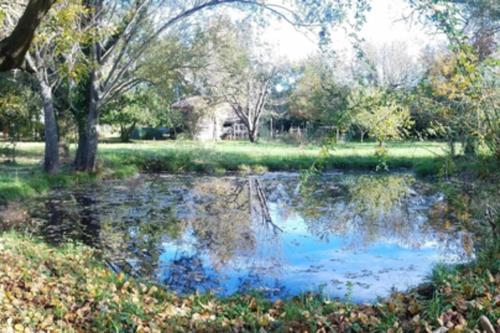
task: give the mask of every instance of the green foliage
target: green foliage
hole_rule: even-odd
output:
[[[139,87],[134,90],[125,93],[115,100],[107,105],[102,114],[102,123],[117,126],[120,130],[120,137],[123,143],[130,141],[133,132],[138,125],[147,126],[156,126],[161,125],[162,119],[164,115],[164,109],[169,110],[168,101],[163,101],[159,95],[153,89],[146,87]]]
[[[498,102],[500,97],[498,91],[498,60],[495,54],[496,44],[494,31],[498,31],[499,11],[494,1],[485,0],[471,1],[437,0],[412,1],[413,6],[448,37],[450,45],[450,52],[433,63],[421,86],[420,95],[420,103],[432,112],[433,125],[431,134],[438,133],[446,138],[450,143],[451,152],[454,157],[453,141],[461,141],[464,147],[464,153],[474,158],[481,153],[482,146],[486,146],[491,154],[498,158],[500,154],[500,115],[498,111]]]
[[[360,88],[351,94],[350,101],[350,108],[353,109],[354,117],[354,121],[357,126],[365,130],[382,146],[386,140],[403,139],[407,134],[413,124],[408,108],[402,103],[392,94],[376,89],[362,89]]]
[[[330,126],[335,128],[340,131],[345,131],[351,125],[351,115],[348,108],[348,98],[350,89],[338,82],[333,75],[335,70],[328,66],[325,59],[320,58],[308,61],[304,66],[302,75],[299,79],[293,92],[290,98],[290,112],[292,116],[315,123],[321,126]]]
[[[81,46],[88,42],[91,36],[91,29],[82,29],[84,17],[89,13],[89,8],[84,5],[81,1],[75,0],[63,0],[57,2],[50,10],[37,31],[30,52],[37,72],[46,71],[50,68],[54,73],[57,78],[51,78],[52,81],[60,80],[64,78],[76,81],[85,76],[88,71],[88,65],[85,61]]]
[[[26,198],[33,197],[38,194],[36,190],[28,184],[26,182],[22,181],[17,177],[13,179],[9,177],[9,178],[4,176],[0,178],[0,202],[3,203],[21,198]]]
[[[57,188],[65,188],[78,185],[78,184],[92,182],[97,179],[96,175],[67,172],[64,172],[57,175],[48,175],[36,169],[31,173],[26,175],[15,172],[0,172],[0,203],[35,197],[47,193],[50,189]],[[124,173],[121,168],[117,168],[116,172],[118,176]],[[126,175],[130,175],[130,173],[125,173]]]
[[[494,155],[498,154],[500,127],[500,116],[497,106],[500,97],[495,83],[491,79],[497,65],[486,63],[480,63],[474,51],[466,45],[460,45],[450,56],[439,59],[430,70],[427,80],[422,83],[422,94],[421,98],[434,112],[432,131],[447,138],[450,142],[459,141],[463,143],[465,153],[472,152],[478,155],[480,146],[485,144]]]
[[[5,10],[2,8],[0,8],[0,29],[3,28],[4,22],[4,20],[6,16]]]
[[[30,89],[31,81],[28,76],[22,74],[14,75],[10,73],[0,74],[0,129],[8,136],[4,139],[10,141],[14,149],[15,143],[22,138],[32,138],[37,136],[41,129],[41,124],[38,117],[40,105],[40,101],[34,92]]]

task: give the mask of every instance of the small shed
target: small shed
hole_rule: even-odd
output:
[[[199,96],[193,96],[181,100],[173,104],[172,107],[181,111],[189,136],[194,140],[207,141],[212,141],[224,139],[228,140],[235,139],[242,139],[247,137],[248,133],[244,125],[234,112],[230,105],[226,102],[210,103],[206,98]]]

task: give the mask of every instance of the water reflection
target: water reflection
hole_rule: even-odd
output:
[[[443,204],[443,197],[408,175],[364,175],[330,174],[308,180],[307,186],[299,186],[299,176],[294,174],[267,174],[262,176],[238,177],[209,177],[145,176],[125,184],[112,182],[70,192],[54,193],[47,199],[35,202],[31,214],[39,223],[41,231],[48,240],[55,242],[68,238],[78,239],[99,248],[108,261],[132,273],[157,280],[180,292],[209,291],[225,295],[256,288],[271,297],[281,297],[307,291],[322,291],[332,297],[342,297],[349,292],[355,301],[364,301],[388,294],[392,287],[402,289],[418,284],[437,262],[455,262],[467,258],[462,241],[465,235],[436,221],[435,207]]]

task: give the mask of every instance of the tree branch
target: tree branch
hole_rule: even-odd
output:
[[[0,71],[6,71],[11,69],[20,68],[23,66],[26,54],[30,46],[37,28],[41,22],[42,19],[56,0],[30,0],[24,12],[10,36],[0,41]]]

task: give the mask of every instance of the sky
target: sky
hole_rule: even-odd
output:
[[[407,52],[416,58],[425,45],[435,45],[443,42],[443,37],[435,34],[428,28],[424,27],[421,23],[402,20],[403,16],[408,15],[411,9],[405,0],[372,0],[371,4],[372,8],[367,14],[367,20],[361,32],[361,36],[368,42],[376,46],[381,46],[385,43],[389,44],[393,41],[399,41],[403,40],[408,42]],[[261,35],[264,42],[272,46],[272,56],[278,59],[293,61],[299,61],[318,51],[318,41],[315,34],[298,30],[285,21],[273,20],[264,30]],[[332,37],[332,45],[336,51],[345,51],[350,49],[350,43],[340,29]]]

